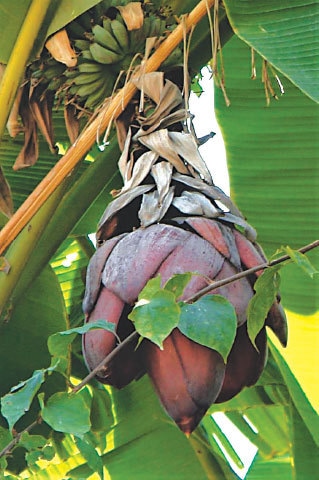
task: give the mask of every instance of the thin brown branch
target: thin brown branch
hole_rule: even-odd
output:
[[[97,130],[101,132],[106,130],[110,122],[118,116],[129,103],[136,91],[133,81],[138,72],[114,97],[110,103],[105,105],[66,153],[55,165],[29,196],[0,232],[0,256],[37,212],[55,190],[64,180],[69,175],[73,169],[82,159],[94,144]],[[183,39],[183,34],[185,27],[187,32],[203,18],[207,12],[207,3],[210,8],[214,4],[214,0],[201,0],[191,12],[186,16],[185,21],[180,23],[161,44],[154,53],[145,63],[143,70],[146,73],[156,71],[161,64],[173,51]]]
[[[271,267],[275,266],[288,260],[290,260],[290,255],[284,255],[269,262],[265,262],[249,269],[243,271],[219,281],[213,282],[185,300],[186,303],[193,302],[197,300],[204,295],[213,290],[240,279],[255,273],[261,270]],[[301,253],[305,253],[319,246],[319,240],[317,240],[297,250]]]
[[[134,331],[127,337],[109,354],[86,376],[81,382],[72,389],[72,393],[75,393],[82,389],[94,376],[114,358],[123,348],[139,335],[137,331]]]
[[[36,426],[42,422],[42,420],[40,416],[38,419],[33,422],[15,436],[11,442],[6,445],[0,452],[0,458],[6,455],[11,453],[11,451],[14,447],[20,440],[20,439],[24,433],[29,432]]]

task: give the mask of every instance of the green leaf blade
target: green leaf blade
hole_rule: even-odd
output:
[[[268,1],[266,9],[264,3],[251,0],[243,3],[235,0],[226,0],[225,4],[229,20],[237,35],[251,46],[287,77],[308,96],[315,101],[319,102],[317,83],[319,70],[315,52],[319,52],[319,39],[316,29],[319,19],[319,11],[315,2],[301,2],[297,0],[292,0],[288,3],[275,0]]]
[[[255,342],[256,337],[264,325],[265,320],[270,309],[276,298],[280,283],[280,277],[278,272],[281,267],[279,264],[278,266],[267,268],[256,281],[254,286],[255,294],[251,299],[248,305],[247,312],[247,328],[249,337],[254,346],[256,347]]]
[[[143,337],[148,338],[162,349],[164,340],[177,325],[179,320],[180,308],[178,304],[176,303],[174,294],[167,290],[162,289],[157,291],[149,298],[139,298],[139,300],[130,314],[128,319],[132,320],[138,333]]]
[[[11,389],[10,393],[1,398],[1,413],[7,420],[11,431],[15,424],[29,409],[32,401],[45,379],[45,370],[36,370],[30,378],[20,383]]]
[[[60,432],[69,433],[77,436],[81,436],[90,430],[91,426],[90,419],[90,411],[81,391],[77,394],[63,392],[59,392],[50,397],[47,403],[43,406],[41,414],[44,421],[50,425],[55,430]]]
[[[96,472],[99,476],[101,480],[105,479],[104,478],[103,466],[103,462],[97,451],[95,449],[93,445],[85,439],[82,439],[76,436],[76,443],[79,450],[82,455],[85,459],[92,472]]]
[[[192,277],[192,273],[190,272],[185,272],[187,273],[173,275],[164,285],[164,289],[170,291],[174,294],[176,299],[177,299],[182,296],[183,293],[187,285],[191,279]]]
[[[69,360],[69,348],[78,333],[82,335],[86,333],[91,330],[100,329],[106,330],[115,333],[116,326],[112,323],[102,319],[94,322],[87,323],[81,327],[77,327],[56,333],[50,336],[47,341],[48,349],[52,357],[51,366],[63,374],[66,372]]]
[[[107,321],[103,319],[100,319],[93,322],[87,323],[84,325],[80,327],[76,327],[65,331],[59,332],[60,335],[66,335],[81,334],[81,335],[85,334],[89,331],[91,330],[100,329],[106,330],[114,333],[116,329],[116,328],[115,324]]]
[[[182,304],[180,320],[178,327],[183,334],[195,341],[219,352],[225,361],[230,351],[236,335],[237,321],[236,314],[233,306],[226,298],[219,295],[206,295],[193,304]]]
[[[319,272],[313,264],[312,264],[307,256],[297,250],[295,250],[288,246],[282,248],[283,250],[300,269],[310,277],[314,279],[314,275],[319,274]]]

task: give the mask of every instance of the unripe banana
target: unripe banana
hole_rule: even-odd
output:
[[[74,84],[70,87],[69,92],[82,98],[87,98],[90,94],[94,92],[102,86],[104,82],[105,81],[103,77],[97,81],[90,83],[89,83],[82,85],[76,85]]]
[[[41,79],[43,77],[44,73],[42,69],[38,69],[32,72],[32,78],[37,79]]]
[[[163,22],[160,18],[156,17],[152,17],[151,26],[149,34],[150,37],[156,37],[160,36],[163,32],[165,28],[165,20],[163,24]]]
[[[66,67],[62,64],[56,63],[56,65],[52,66],[47,68],[46,65],[43,69],[43,73],[42,71],[43,76],[46,80],[50,81],[55,78],[60,76],[64,72]]]
[[[151,26],[151,22],[152,22],[150,17],[145,17],[144,20],[142,28],[145,38],[151,37],[150,36]]]
[[[93,109],[99,106],[105,99],[111,95],[115,80],[115,78],[111,76],[109,77],[105,77],[105,81],[103,85],[98,89],[97,89],[89,95],[86,101],[84,106],[89,109]]]
[[[145,36],[143,28],[141,28],[137,30],[133,30],[129,31],[129,37],[130,51],[133,53],[144,51],[145,43]]]
[[[117,53],[121,53],[121,50],[115,38],[112,33],[111,33],[100,25],[95,25],[92,29],[93,35],[94,33],[94,38],[95,42],[101,45],[101,46],[111,50]]]
[[[71,95],[77,95],[77,92],[79,87],[73,84],[68,88],[68,93]]]
[[[107,64],[107,65],[119,62],[123,57],[124,56],[117,53],[107,49],[103,47],[97,43],[94,42],[94,43],[90,45],[90,52],[94,60],[102,64]]]
[[[111,24],[112,31],[115,38],[120,48],[121,53],[122,51],[126,52],[128,50],[129,46],[129,38],[128,31],[124,24],[123,25],[122,21],[118,20],[119,17],[118,17],[112,21]]]
[[[65,72],[65,75],[67,79],[71,79],[72,80],[78,76],[78,71],[74,69],[70,70],[66,70]]]
[[[94,59],[90,51],[91,50],[85,50],[81,52],[82,58],[86,60],[94,61]]]
[[[101,72],[102,75],[103,70],[103,66],[102,68],[101,64],[88,62],[82,62],[84,63],[79,63],[77,67],[79,72],[82,73],[88,73]]]
[[[78,39],[74,42],[75,47],[82,51],[82,50],[86,50],[89,49],[90,44],[90,40]]]
[[[111,19],[107,17],[106,17],[104,18],[103,19],[103,28],[109,32],[109,33],[113,35],[111,27]]]
[[[56,91],[65,83],[65,79],[63,76],[59,76],[52,79],[47,86],[47,89],[52,91]]]
[[[100,72],[85,73],[79,74],[75,77],[73,81],[75,85],[83,85],[91,83],[96,82],[101,78],[101,72],[99,71]]]

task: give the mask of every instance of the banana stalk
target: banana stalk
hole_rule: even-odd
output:
[[[34,43],[38,36],[44,17],[52,2],[49,0],[33,0],[31,4],[13,49],[3,77],[0,86],[0,102],[1,106],[0,113],[0,138],[1,138],[9,115],[15,99],[17,91],[24,73],[26,65],[31,53]]]
[[[65,189],[60,190],[60,194],[54,194],[55,201],[52,196],[52,207],[45,206],[40,210],[39,215],[35,216],[38,233],[37,235],[35,228],[29,232],[25,228],[8,251],[6,255],[15,274],[10,278],[0,271],[0,310],[10,300],[14,303],[34,280],[49,261],[54,253],[98,195],[108,184],[110,189],[118,187],[117,177],[112,177],[118,152],[118,147],[114,141],[108,150],[100,154],[96,160],[85,172],[81,177],[69,190],[64,196]],[[109,154],[115,161],[104,161]],[[38,242],[35,250],[34,241]],[[20,269],[21,257],[23,261]],[[43,225],[39,224],[43,219]],[[67,217],[64,212],[68,212]],[[23,260],[26,256],[27,261]],[[84,190],[86,194],[82,195]]]
[[[19,236],[19,238],[11,247],[6,254],[5,258],[11,267],[8,275],[0,270],[0,310],[1,320],[5,321],[10,311],[10,306],[8,302],[11,298],[12,293],[16,286],[31,254],[36,250],[36,245],[48,222],[57,207],[64,192],[64,185],[60,185],[54,194],[47,201],[37,213],[32,220],[23,230]],[[8,305],[9,310],[5,309]]]

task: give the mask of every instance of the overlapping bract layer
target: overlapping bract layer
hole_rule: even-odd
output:
[[[150,278],[160,274],[164,284],[175,273],[194,272],[202,275],[194,275],[185,290],[182,299],[187,298],[207,285],[207,277],[216,280],[228,277],[250,266],[262,263],[263,255],[239,231],[218,221],[201,217],[186,217],[179,226],[163,224],[156,224],[111,238],[102,245],[91,259],[87,276],[87,289],[83,304],[87,322],[103,318],[116,324],[119,337],[124,340],[133,330],[133,324],[126,318],[142,289]],[[120,352],[107,367],[98,373],[98,380],[120,388],[147,372],[151,379],[165,409],[184,432],[191,433],[212,403],[227,400],[235,395],[244,387],[255,384],[264,366],[267,352],[265,326],[259,334],[257,340],[258,352],[253,346],[247,334],[246,311],[249,300],[254,294],[252,285],[246,277],[217,289],[212,294],[224,295],[234,306],[238,322],[237,334],[226,365],[218,352],[192,341],[175,328],[165,341],[163,351],[146,339],[136,350],[134,342]],[[117,340],[111,332],[94,330],[84,335],[83,348],[88,368],[93,369],[115,348]],[[281,318],[281,331],[284,322],[277,304],[274,304],[267,320],[272,325],[272,315]],[[280,331],[279,336],[284,340]]]

